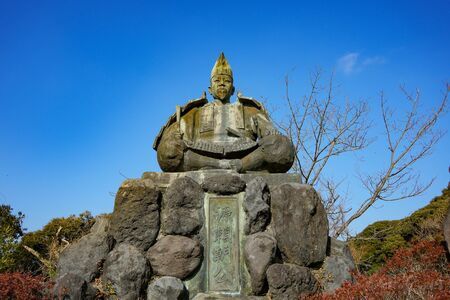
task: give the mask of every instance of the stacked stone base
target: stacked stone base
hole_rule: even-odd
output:
[[[269,296],[273,299],[297,299],[301,295],[317,293],[323,288],[328,289],[329,274],[335,271],[347,274],[352,263],[347,261],[337,267],[329,257],[328,221],[320,197],[311,186],[301,184],[299,176],[292,174],[239,174],[228,171],[217,170],[179,173],[144,173],[141,179],[126,180],[117,192],[113,215],[99,217],[91,232],[67,248],[61,255],[58,267],[58,277],[55,287],[55,295],[61,299],[67,296],[71,299],[92,299],[101,297],[111,299],[221,299],[229,297],[245,299],[263,299]]]

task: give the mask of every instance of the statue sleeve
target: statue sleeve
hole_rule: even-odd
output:
[[[271,135],[280,135],[279,131],[276,128],[266,113],[262,112],[257,115],[257,119],[258,129],[259,130],[258,135],[261,138]]]
[[[165,129],[162,135],[160,143],[157,150],[157,156],[158,162],[162,170],[166,172],[172,172],[181,171],[183,158],[184,154],[185,145],[179,130],[179,123],[174,123]]]
[[[259,146],[261,147],[265,163],[270,170],[270,172],[279,173],[287,172],[293,164],[295,157],[295,149],[290,139],[279,132],[266,114],[262,113],[258,115],[259,120],[260,138],[258,141]]]

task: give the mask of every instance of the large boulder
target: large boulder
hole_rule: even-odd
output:
[[[449,208],[443,222],[443,228],[444,236],[446,243],[448,252],[450,253],[450,206]]]
[[[71,273],[76,275],[88,282],[92,281],[100,275],[101,269],[105,258],[114,245],[114,239],[104,231],[97,233],[90,233],[82,237],[81,239],[74,243],[69,245],[60,255],[57,267],[57,275],[60,277],[67,273]]]
[[[243,204],[243,208],[246,215],[245,223],[244,228],[244,233],[248,235],[251,234],[264,231],[266,227],[270,221],[270,194],[269,189],[267,184],[262,177],[257,177],[247,183],[246,190],[245,198]]]
[[[258,295],[263,294],[267,289],[266,271],[270,265],[274,262],[276,255],[276,240],[272,236],[267,233],[256,233],[248,237],[245,243],[244,250],[244,259],[251,278],[251,285],[253,294]]]
[[[238,176],[227,173],[223,173],[225,174],[211,176],[205,179],[201,187],[206,191],[210,193],[225,195],[236,194],[244,191],[246,183]]]
[[[173,277],[167,276],[159,278],[152,282],[149,286],[147,292],[147,300],[185,300],[189,299],[187,290],[185,288],[183,283],[180,279]]]
[[[148,250],[147,255],[153,270],[156,275],[163,276],[172,276],[181,279],[185,279],[195,271],[200,265],[202,258],[202,247],[198,241],[184,236],[173,236],[169,235],[163,237],[154,245]]]
[[[104,270],[101,278],[102,284],[111,285],[119,299],[137,299],[144,294],[149,279],[151,275],[151,271],[150,266],[145,257],[136,247],[125,243],[122,243],[112,251],[108,255],[104,264]]]
[[[95,217],[95,221],[93,225],[90,229],[90,233],[99,234],[107,233],[109,229],[110,223],[111,214],[102,214]]]
[[[170,235],[194,235],[199,231],[203,224],[204,219],[203,212],[203,202],[204,194],[200,185],[192,179],[188,177],[182,177],[173,181],[166,191],[163,198],[162,229],[163,233]]]
[[[70,273],[66,273],[58,278],[53,289],[53,294],[55,299],[76,300],[95,299],[97,291],[93,286],[80,276],[76,274]]]
[[[284,261],[288,263],[294,263],[301,266],[309,266],[319,264],[325,259],[328,239],[328,222],[326,213],[320,198],[312,186],[295,183],[287,183],[275,187],[271,192],[271,201],[272,223],[276,239]]]
[[[351,273],[355,268],[355,264],[347,243],[338,240],[334,238],[330,238],[329,245],[329,253],[320,269],[316,273],[316,277],[320,282],[324,292],[332,292],[336,289],[342,286],[345,281],[351,281],[352,277]]]
[[[298,300],[302,296],[313,294],[319,291],[319,284],[312,274],[309,268],[290,264],[272,264],[267,271],[267,276],[269,287],[269,291],[270,299],[277,300]]]
[[[160,193],[150,180],[132,179],[134,180],[126,180],[119,189],[116,195],[114,210],[111,217],[110,233],[114,236],[115,240],[119,243],[125,242],[136,247],[141,251],[145,251],[153,244],[156,239],[159,229],[160,222],[159,217],[159,209]]]
[[[199,293],[191,300],[270,300],[270,299],[264,296],[240,296],[234,295],[232,296],[224,294],[215,294]]]

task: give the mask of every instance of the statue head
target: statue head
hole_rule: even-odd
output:
[[[235,89],[233,85],[233,76],[231,68],[226,59],[223,53],[221,53],[214,66],[211,72],[210,82],[210,86],[208,89],[211,95],[216,99],[221,101],[225,103],[228,102]]]

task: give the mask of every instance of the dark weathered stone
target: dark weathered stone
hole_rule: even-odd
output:
[[[84,279],[80,276],[72,273],[67,273],[57,279],[54,286],[53,291],[54,299],[76,300],[95,299],[96,293],[96,289]]]
[[[350,272],[350,268],[346,261],[341,257],[334,256],[330,256],[325,258],[325,260],[321,268],[317,271],[316,276],[322,287],[324,292],[332,292],[338,288],[342,286],[345,281],[351,281],[352,277]]]
[[[162,225],[162,232],[169,235],[192,235],[198,233],[203,224],[204,219],[203,214],[203,202],[204,194],[200,185],[192,179],[188,177],[183,177],[175,180],[169,187],[164,195],[164,199]]]
[[[316,273],[316,277],[320,282],[322,287],[325,292],[331,292],[340,287],[346,281],[352,281],[351,271],[355,269],[355,265],[349,248],[347,244],[334,238],[330,238],[329,243],[329,253],[320,269]]]
[[[182,177],[174,180],[167,189],[164,195],[164,205],[170,208],[182,207],[187,208],[201,208],[203,205],[203,191],[201,187],[197,182],[192,179],[188,177]]]
[[[151,181],[147,180],[126,180],[118,190],[115,201],[114,211],[111,217],[110,233],[112,234],[118,243],[125,242],[134,246],[143,251],[147,250],[154,242],[158,234],[160,222],[159,217],[159,205],[160,193],[153,185]]]
[[[248,237],[245,243],[244,250],[244,256],[248,271],[250,272],[252,290],[255,295],[263,294],[267,289],[266,272],[268,267],[274,262],[276,254],[276,240],[272,236],[267,233],[256,233]]]
[[[153,270],[155,274],[162,276],[171,276],[184,279],[193,273],[198,267],[202,259],[202,249],[200,244],[198,241],[182,236],[166,236],[162,238],[148,250],[147,255]]]
[[[444,220],[443,226],[444,236],[447,245],[447,249],[449,253],[450,251],[450,207],[449,210],[448,209],[447,214]]]
[[[172,209],[168,209],[166,216],[163,220],[162,230],[164,234],[171,235],[180,235],[189,236],[197,234],[201,228],[203,224],[203,219],[204,219],[202,211],[191,209],[177,208]]]
[[[204,181],[206,174],[208,177],[216,175],[221,175],[225,173],[233,174],[239,177],[246,182],[249,182],[255,178],[255,174],[250,173],[244,174],[240,174],[233,172],[229,170],[208,170],[206,171],[200,171],[178,172],[174,173],[156,172],[144,172],[142,175],[142,179],[147,179],[152,181],[159,189],[164,190],[175,180],[182,177],[189,177],[193,179],[200,184]],[[278,185],[291,182],[297,183],[301,183],[302,178],[299,174],[293,173],[258,173],[257,177],[262,177],[267,183],[270,189]]]
[[[246,214],[246,219],[244,229],[245,234],[252,234],[258,232],[264,231],[266,227],[270,221],[270,194],[269,189],[266,183],[262,177],[257,177],[249,182],[246,187],[246,191],[245,198],[243,203],[243,207]]]
[[[214,294],[198,293],[192,300],[243,300],[268,300],[270,299],[264,296],[242,296],[232,295],[234,296],[226,295]]]
[[[234,194],[244,191],[246,183],[238,176],[227,173],[222,174],[224,175],[218,175],[209,177],[205,179],[202,185],[202,188],[209,193],[213,193],[225,195]]]
[[[68,246],[60,255],[57,267],[57,272],[60,277],[67,273],[71,273],[77,275],[85,281],[90,282],[95,278],[99,276],[103,262],[107,255],[114,245],[114,241],[112,237],[103,232],[104,233],[89,233],[76,242]]]
[[[90,230],[90,233],[96,233],[100,234],[107,233],[109,229],[110,223],[111,214],[102,214],[95,217],[95,221],[93,225]]]
[[[98,216],[89,233],[76,242],[70,245],[61,253],[57,267],[57,272],[58,276],[55,281],[54,294],[58,296],[58,299],[94,299],[97,290],[89,283],[100,275],[104,261],[108,253],[114,247],[114,240],[111,236],[107,234],[107,229],[109,225],[109,220],[107,216]]]
[[[301,266],[309,266],[320,263],[325,259],[328,237],[328,223],[327,216],[320,198],[314,189],[308,185],[291,183],[278,186],[271,190],[271,203],[272,223],[275,233],[275,237],[283,257],[284,262],[290,263],[294,263]]]
[[[184,286],[183,282],[178,278],[167,276],[159,278],[152,282],[149,286],[147,292],[147,300],[188,300],[188,293]]]
[[[351,262],[354,266],[354,260],[349,247],[347,243],[343,241],[337,240],[336,238],[330,237],[329,238],[328,245],[327,256],[340,256]]]
[[[307,295],[316,293],[319,289],[319,284],[307,267],[302,267],[291,264],[272,264],[267,271],[267,276],[269,287],[269,294],[273,300],[295,300],[299,299],[300,295]]]
[[[108,255],[104,264],[104,271],[101,279],[103,284],[111,284],[115,292],[119,299],[137,299],[144,294],[149,279],[151,275],[151,270],[149,264],[143,254],[135,247],[126,243],[122,243],[112,251]]]

